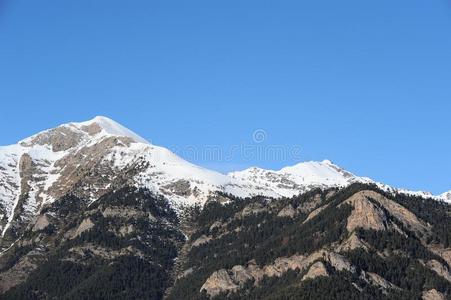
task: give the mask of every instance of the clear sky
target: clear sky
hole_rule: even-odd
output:
[[[252,1],[246,0],[170,1],[124,1],[104,0],[50,1],[0,0],[0,145],[11,144],[38,131],[70,121],[86,120],[98,115],[105,115],[123,124],[154,143],[175,149],[193,162],[223,171],[256,165],[267,168],[277,168],[303,160],[321,160],[327,158],[358,175],[367,176],[391,185],[440,193],[451,189],[451,5],[446,0],[312,1]],[[237,145],[255,145],[252,136],[256,129],[265,130],[266,140],[257,146],[301,147],[300,156],[271,157],[234,155],[216,161],[203,155],[190,156],[186,148],[200,152],[212,145],[227,153]]]

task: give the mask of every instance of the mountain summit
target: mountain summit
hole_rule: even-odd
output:
[[[277,170],[254,168],[223,174],[197,166],[179,157],[168,149],[154,145],[125,127],[106,117],[96,117],[86,122],[64,124],[38,133],[15,144],[0,148],[0,299],[7,299],[204,299],[222,297],[237,299],[300,299],[310,293],[313,299],[321,298],[323,290],[352,299],[418,299],[419,295],[445,297],[451,293],[451,264],[450,205],[438,200],[450,200],[449,192],[439,196],[397,189],[353,174],[327,160],[304,162]]]
[[[356,176],[327,160],[320,162],[305,162],[276,171],[253,168],[226,175],[197,166],[184,160],[165,148],[153,145],[127,128],[106,117],[98,116],[86,122],[64,124],[52,129],[43,131],[21,141],[17,144],[0,148],[0,229],[3,246],[7,246],[21,235],[26,225],[44,206],[65,195],[71,194],[92,202],[107,193],[125,186],[143,187],[167,198],[177,207],[185,205],[202,204],[210,197],[215,197],[220,193],[230,194],[240,197],[249,197],[257,195],[274,198],[291,197],[314,188],[345,187],[355,182],[374,183],[370,179]],[[449,200],[449,194],[444,194],[440,199]],[[394,190],[387,186],[379,185],[387,190]],[[427,194],[420,194],[428,198]]]

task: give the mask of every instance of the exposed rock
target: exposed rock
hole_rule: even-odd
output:
[[[74,233],[71,237],[71,239],[74,239],[78,237],[84,232],[89,230],[93,228],[95,225],[91,220],[90,218],[85,218],[80,224]]]
[[[215,221],[210,227],[210,229],[209,227],[210,232],[217,228],[219,229],[220,228],[223,226],[222,222],[218,221]]]
[[[119,229],[119,235],[123,237],[131,234],[135,232],[135,229],[133,225],[131,224],[123,226]]]
[[[212,241],[212,237],[206,236],[207,235],[203,235],[197,239],[192,243],[192,247],[198,247],[198,246],[208,243],[211,239]]]
[[[130,219],[147,218],[151,220],[151,221],[155,221],[156,219],[155,217],[150,214],[150,213],[128,208],[118,208],[106,207],[102,212],[103,217],[107,218],[108,217],[112,217],[117,218],[115,217],[126,219]]]
[[[380,287],[384,289],[384,290],[391,289],[398,289],[400,288],[385,279],[376,273],[368,272],[364,274],[364,277],[372,284]]]
[[[401,205],[393,201],[386,198],[377,192],[371,191],[366,190],[358,193],[370,198],[381,204],[387,211],[396,218],[403,223],[403,225],[412,230],[418,232],[422,235],[427,235],[430,230],[430,226],[418,218],[417,216]]]
[[[221,270],[214,272],[206,281],[201,288],[201,292],[205,290],[209,296],[213,297],[225,292],[233,292],[237,291],[239,287],[231,278],[226,270],[222,269]]]
[[[315,263],[310,267],[308,273],[303,276],[302,281],[308,280],[309,279],[313,279],[322,276],[329,276],[329,275],[325,266],[323,262],[319,261]]]
[[[438,255],[444,259],[447,263],[447,264],[451,266],[451,248],[444,248],[443,246],[439,245],[435,244],[437,245],[427,245],[427,248],[432,252]]]
[[[235,266],[234,266],[231,271],[233,275],[234,280],[241,286],[245,284],[247,281],[254,280],[254,277],[251,272],[244,267],[239,265]]]
[[[178,275],[177,279],[180,279],[185,277],[193,273],[194,271],[194,270],[192,267],[184,271],[179,275]]]
[[[336,270],[341,271],[348,271],[354,273],[355,269],[349,261],[343,256],[337,253],[331,252],[326,252],[324,256],[325,256],[326,261],[328,261]]]
[[[292,206],[290,203],[289,205],[285,206],[282,210],[281,209],[277,215],[279,217],[287,217],[292,218],[296,215],[296,211]]]
[[[93,136],[101,132],[102,130],[101,126],[100,125],[96,123],[91,123],[93,124],[82,126],[82,128],[81,129],[86,132],[91,136]]]
[[[37,220],[32,229],[33,232],[44,230],[46,228],[50,225],[50,223],[47,216],[45,215],[40,215]]]
[[[236,291],[238,288],[242,288],[246,282],[253,281],[255,286],[258,286],[261,280],[265,277],[280,277],[290,270],[297,270],[301,271],[306,269],[319,260],[323,259],[336,269],[340,271],[345,270],[355,273],[355,269],[348,260],[341,255],[330,251],[321,250],[313,253],[306,257],[302,255],[295,255],[288,257],[281,257],[276,259],[273,264],[267,265],[260,267],[254,261],[250,261],[246,267],[239,265],[233,267],[230,271],[222,270],[213,273],[202,288],[211,296],[224,292],[225,293]]]
[[[114,250],[107,248],[102,247],[98,245],[90,244],[86,244],[88,245],[74,247],[69,250],[70,256],[64,259],[71,261],[82,262],[84,257],[93,255],[103,259],[110,260],[114,259],[121,256],[128,256],[132,255],[140,257],[144,257],[144,254],[139,250],[131,246],[117,250]]]
[[[308,215],[306,219],[303,223],[306,223],[315,217],[325,209],[328,207],[328,204],[321,206],[314,210]]]
[[[163,188],[165,194],[169,193],[170,194],[174,194],[179,196],[188,197],[192,194],[191,185],[189,181],[185,180],[178,180],[178,181],[168,184],[162,187],[162,190]]]
[[[336,251],[341,252],[348,252],[357,249],[365,249],[365,250],[369,249],[369,247],[366,242],[362,241],[357,235],[354,231],[349,237],[349,238],[344,241],[339,245],[337,246]]]
[[[446,299],[445,295],[439,292],[435,289],[432,289],[428,291],[424,291],[422,294],[422,299],[425,300],[446,300]]]
[[[448,281],[451,282],[451,275],[447,267],[438,261],[436,260],[431,260],[426,263],[426,266],[435,272],[440,276],[444,278]]]
[[[29,147],[33,145],[47,145],[51,146],[54,152],[64,151],[76,146],[80,143],[82,137],[82,133],[78,132],[72,128],[68,126],[61,126],[56,128],[43,132],[33,137],[30,141],[22,142],[22,145]]]
[[[378,230],[386,230],[386,217],[383,211],[369,200],[364,192],[359,192],[354,195],[344,202],[353,206],[353,210],[348,218],[347,223],[347,232],[353,232],[357,228],[369,229]]]

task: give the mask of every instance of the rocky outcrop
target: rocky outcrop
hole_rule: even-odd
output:
[[[186,180],[178,180],[178,181],[168,184],[162,187],[162,190],[163,188],[165,194],[174,194],[179,196],[188,197],[193,193],[190,182]]]
[[[294,218],[297,213],[297,212],[290,203],[289,205],[285,206],[282,210],[281,209],[277,215],[279,217],[283,217]]]
[[[312,211],[307,217],[305,221],[302,223],[306,223],[317,216],[318,215],[325,209],[328,207],[328,204],[321,206]]]
[[[197,247],[207,243],[212,240],[212,237],[206,236],[207,235],[203,235],[201,236],[192,243],[192,247]]]
[[[224,292],[233,292],[238,291],[239,287],[234,281],[226,270],[222,269],[213,273],[201,287],[201,291],[206,291],[212,298]]]
[[[357,249],[362,249],[366,250],[370,248],[370,246],[364,241],[359,238],[355,232],[352,232],[350,236],[335,248],[337,252],[348,252]]]
[[[310,267],[308,273],[303,276],[302,281],[304,281],[310,279],[314,279],[321,276],[329,276],[329,275],[325,266],[323,262],[319,261],[315,263]]]
[[[425,265],[430,269],[437,273],[440,276],[444,278],[448,281],[451,282],[451,275],[449,271],[448,267],[436,260],[431,260],[425,263]]]
[[[385,291],[389,289],[399,289],[399,287],[398,287],[379,275],[375,273],[369,272],[364,272],[361,276],[362,278],[372,284],[381,288],[385,290]]]
[[[253,281],[256,287],[264,277],[280,277],[290,270],[297,270],[301,271],[306,269],[313,265],[317,261],[322,260],[330,264],[335,269],[339,271],[344,271],[355,272],[355,269],[347,259],[341,255],[336,253],[324,250],[320,250],[315,252],[308,256],[298,255],[294,255],[290,257],[285,257],[277,258],[272,264],[261,267],[257,265],[255,261],[250,261],[246,267],[239,265],[235,266],[230,270],[222,269],[213,273],[207,280],[201,289],[212,297],[221,293],[227,293],[234,292],[238,289],[243,287],[248,281]],[[314,267],[312,274],[316,271]]]
[[[32,232],[40,231],[45,229],[46,228],[50,225],[49,219],[48,219],[47,215],[40,215],[37,219],[35,224],[34,225],[32,229]]]
[[[83,220],[77,228],[71,237],[71,239],[74,239],[78,237],[84,232],[89,230],[93,228],[95,225],[91,220],[90,218],[87,218]]]
[[[34,145],[47,145],[52,147],[52,151],[56,152],[63,151],[67,150],[76,146],[81,142],[83,135],[69,126],[62,126],[45,131],[37,135],[26,141],[22,142],[22,146],[30,147]]]
[[[401,222],[405,227],[417,232],[422,236],[427,235],[430,230],[430,226],[425,223],[424,221],[420,220],[417,216],[401,205],[387,198],[376,192],[367,190],[358,193],[373,200],[377,202],[387,210],[390,214]]]
[[[447,263],[447,264],[451,266],[451,248],[445,248],[441,245],[437,244],[433,245],[427,245],[427,248],[432,252],[438,255],[444,259]]]
[[[378,207],[374,204],[368,200],[366,195],[364,192],[360,192],[353,195],[352,197],[345,201],[345,203],[352,205],[353,209],[347,221],[347,227],[348,232],[353,232],[357,228],[369,229],[378,230],[385,230],[387,221],[386,217],[383,211]]]
[[[424,291],[422,294],[422,299],[425,300],[446,300],[446,299],[445,295],[439,292],[435,289],[430,289],[432,290]]]

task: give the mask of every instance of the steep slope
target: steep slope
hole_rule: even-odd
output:
[[[357,183],[343,189],[314,190],[297,197],[275,201],[259,198],[243,200],[238,199],[222,206],[212,201],[196,216],[194,224],[195,229],[186,246],[185,256],[178,258],[182,266],[177,280],[169,295],[169,299],[189,299],[421,299],[425,295],[434,294],[444,299],[451,296],[450,252],[451,248],[451,205],[429,199],[423,199],[403,194],[393,195],[382,190],[375,185]]]
[[[166,199],[154,195],[146,190],[140,190],[133,187],[126,187],[114,192],[109,192],[92,204],[74,196],[66,196],[50,204],[43,209],[34,224],[28,227],[21,239],[0,258],[0,299],[161,299],[165,291],[171,284],[170,274],[179,246],[186,239],[178,227],[179,218]]]
[[[167,149],[150,144],[146,140],[114,121],[105,117],[96,117],[90,121],[65,124],[39,133],[21,141],[17,144],[0,148],[0,250],[5,249],[21,236],[27,225],[39,212],[44,206],[66,195],[70,194],[92,202],[107,193],[125,186],[145,187],[154,193],[165,196],[177,209],[185,205],[202,204],[211,197],[216,197],[220,192],[240,197],[249,197],[259,195],[272,198],[291,197],[315,188],[345,187],[355,182],[372,183],[370,179],[356,176],[327,161],[302,163],[276,171],[254,168],[226,175],[199,167],[182,159]],[[417,195],[427,198],[434,196],[420,192],[416,193],[392,188],[382,184],[377,184],[382,188],[393,193],[404,193]],[[449,193],[435,198],[450,201]]]
[[[42,207],[69,193],[93,201],[108,192],[126,185],[144,186],[157,193],[163,194],[172,201],[179,204],[202,203],[212,191],[223,190],[231,181],[227,176],[195,166],[181,159],[165,148],[152,145],[134,133],[113,121],[104,117],[97,117],[90,121],[66,124],[40,133],[21,141],[16,145],[0,148],[0,227],[2,235],[2,245],[6,247],[21,235],[26,225],[38,212]]]

